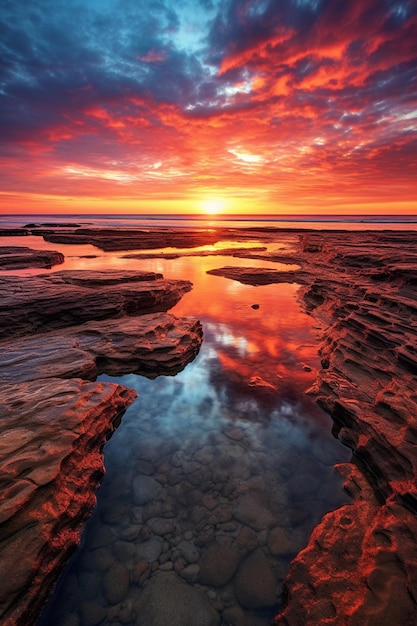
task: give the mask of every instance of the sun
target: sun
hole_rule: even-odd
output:
[[[215,215],[222,212],[224,209],[226,204],[224,200],[216,198],[212,198],[210,199],[206,199],[201,202],[201,207],[203,212],[209,215]]]

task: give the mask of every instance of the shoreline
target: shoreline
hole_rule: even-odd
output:
[[[284,586],[285,609],[275,619],[274,624],[318,623],[325,619],[334,624],[370,624],[389,615],[391,623],[414,624],[417,613],[415,570],[417,562],[416,480],[417,466],[413,447],[417,441],[415,418],[417,406],[413,383],[417,368],[416,333],[417,302],[414,294],[417,281],[417,232],[386,229],[382,231],[367,230],[357,231],[246,228],[239,232],[217,233],[221,237],[251,238],[255,234],[260,242],[278,240],[280,235],[295,234],[299,240],[299,249],[281,256],[262,253],[264,258],[277,262],[291,259],[301,267],[291,273],[291,281],[301,284],[299,298],[308,313],[324,325],[321,348],[322,368],[310,392],[333,419],[338,438],[349,447],[375,478],[382,503],[358,464],[346,463],[337,469],[345,477],[347,491],[354,497],[353,502],[326,515],[314,530],[306,547],[293,561]],[[255,281],[286,282],[290,276],[268,270],[248,278],[250,284],[262,284]],[[245,268],[240,268],[232,278],[238,281]],[[97,232],[92,237],[97,242]]]

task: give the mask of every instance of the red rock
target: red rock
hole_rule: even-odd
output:
[[[415,390],[415,375],[417,371],[417,304],[415,289],[417,278],[417,232],[339,231],[315,231],[301,234],[299,248],[294,248],[294,261],[302,267],[299,271],[281,273],[267,268],[220,268],[209,272],[252,284],[289,281],[302,285],[300,292],[307,311],[312,314],[324,329],[321,349],[322,368],[311,390],[317,397],[319,403],[334,419],[336,433],[376,479],[382,500],[375,499],[372,487],[359,489],[361,496],[353,504],[328,514],[314,531],[306,548],[294,560],[285,584],[286,609],[276,618],[275,624],[326,624],[357,626],[417,623],[417,605],[415,572],[417,568],[417,531],[415,515],[417,511],[417,458],[415,451],[417,440],[417,396]]]
[[[6,382],[19,382],[51,377],[69,378],[78,377],[93,380],[101,373],[117,376],[129,373],[139,373],[151,378],[161,375],[172,375],[183,369],[198,353],[203,337],[202,327],[199,321],[191,318],[179,318],[167,313],[155,313],[132,318],[126,317],[113,320],[93,321],[79,326],[29,337],[0,342],[0,379]]]
[[[138,315],[158,311],[165,311],[173,306],[193,285],[188,281],[163,280],[159,274],[135,272],[112,272],[64,271],[51,274],[44,274],[27,278],[12,276],[0,277],[0,287],[2,294],[0,305],[0,338],[43,332],[53,329],[76,325],[91,320],[103,320],[110,317],[119,317],[129,315]]]
[[[1,461],[0,474],[2,493],[0,516],[2,524],[0,574],[0,612],[2,625],[22,625],[32,623],[49,592],[57,574],[78,542],[83,523],[89,515],[95,503],[95,488],[104,471],[100,449],[112,430],[112,422],[135,397],[134,391],[113,383],[93,383],[77,379],[65,380],[51,378],[16,384],[3,384],[0,389],[1,397],[0,426],[2,434],[0,446]]]
[[[64,256],[61,252],[46,250],[34,250],[27,247],[10,246],[6,247],[0,247],[0,270],[11,270],[35,267],[49,268],[64,262]]]
[[[216,243],[220,236],[216,230],[186,230],[156,229],[151,231],[136,229],[123,230],[119,229],[105,229],[82,228],[65,232],[58,232],[46,229],[38,229],[32,233],[40,235],[48,242],[78,244],[89,243],[103,250],[108,251],[147,249],[158,249],[167,247],[186,248]]]
[[[245,284],[258,285],[263,285],[275,283],[294,282],[301,284],[305,282],[304,273],[297,270],[281,271],[269,268],[240,267],[230,266],[226,266],[221,268],[215,268],[206,272],[209,274],[221,276],[238,281]]]
[[[2,489],[0,508],[1,539],[0,584],[0,622],[8,626],[26,626],[35,622],[38,613],[61,569],[78,542],[82,526],[95,505],[95,490],[104,471],[101,450],[121,413],[135,398],[136,392],[117,384],[85,382],[78,377],[93,379],[102,371],[112,374],[139,372],[150,377],[178,372],[197,354],[202,340],[202,327],[197,320],[179,319],[170,314],[158,313],[127,317],[125,313],[142,312],[149,308],[167,308],[192,287],[188,281],[164,281],[159,274],[134,272],[63,272],[27,279],[13,277],[0,279],[5,294],[0,306],[3,339],[0,343],[0,482]],[[119,602],[129,584],[124,571],[116,585],[106,578],[106,593],[111,602]],[[97,605],[93,604],[85,609],[90,617],[97,614]],[[115,314],[117,319],[101,319]],[[92,320],[77,326],[85,318]],[[60,330],[47,330],[51,326]]]
[[[417,437],[417,397],[415,392],[417,308],[414,287],[417,264],[417,233],[380,233],[376,232],[342,233],[319,232],[304,235],[303,248],[309,257],[297,256],[304,272],[312,274],[302,292],[308,310],[326,327],[320,352],[323,366],[311,391],[317,395],[318,402],[333,417],[339,438],[348,445],[376,479],[381,498],[375,498],[374,490],[352,464],[349,472],[356,477],[348,483],[348,488],[356,498],[353,503],[327,515],[314,531],[305,550],[294,559],[285,583],[286,607],[273,623],[283,625],[303,623],[360,626],[387,624],[415,624],[417,620],[417,518],[417,458],[415,452]]]

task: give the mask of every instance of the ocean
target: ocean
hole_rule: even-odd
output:
[[[27,224],[62,223],[75,223],[83,227],[109,227],[140,228],[151,229],[156,227],[161,228],[201,228],[205,229],[218,227],[231,228],[277,228],[324,229],[363,230],[367,229],[378,230],[388,229],[397,230],[417,230],[417,215],[372,215],[368,214],[358,215],[253,215],[229,215],[225,214],[212,216],[204,215],[169,214],[37,214],[6,214],[0,216],[0,228],[15,227],[21,227]]]

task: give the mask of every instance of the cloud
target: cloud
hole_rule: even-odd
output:
[[[0,12],[0,131],[2,138],[1,158],[4,188],[44,191],[52,188],[70,193],[78,176],[77,193],[92,193],[94,181],[111,185],[112,194],[130,184],[132,193],[154,193],[146,183],[152,176],[179,193],[194,193],[200,184],[229,188],[263,189],[272,197],[298,202],[297,192],[310,199],[319,190],[334,195],[336,187],[347,193],[349,185],[373,190],[377,198],[385,196],[388,177],[395,176],[405,198],[415,198],[411,176],[415,168],[416,117],[417,9],[413,1],[374,0],[337,2],[333,0],[203,0],[178,4],[172,1],[88,0],[78,5],[47,0],[34,0],[29,4],[4,0]],[[150,163],[161,163],[159,170],[153,170]]]

